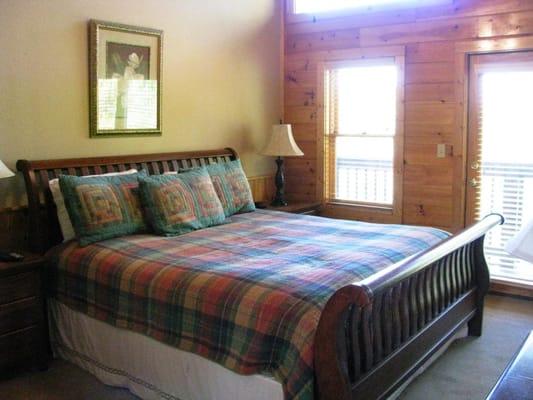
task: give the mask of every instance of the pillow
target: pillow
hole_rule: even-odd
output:
[[[59,179],[56,178],[49,181],[49,187],[51,191],[54,202],[56,204],[57,214],[64,242],[75,238],[76,235],[67,211],[62,193],[59,184]],[[85,178],[97,176],[107,176],[128,175],[138,172],[135,168],[130,170],[119,172],[108,173],[100,175],[88,175],[80,178]]]
[[[228,217],[236,213],[250,212],[255,210],[254,201],[248,181],[242,167],[240,160],[235,161],[213,164],[206,166],[217,194],[224,209],[224,213]]]
[[[168,171],[163,173],[163,175],[177,175],[178,173],[180,174],[182,173],[200,169],[204,168],[206,167],[200,166],[201,167],[195,166],[197,167],[183,168],[182,168],[177,171]]]
[[[107,239],[146,231],[138,194],[138,177],[146,176],[146,172],[142,171],[135,174],[111,176],[82,177],[63,175],[59,176],[59,184],[64,198],[67,211],[81,246]]]
[[[178,235],[199,229],[223,223],[225,219],[224,211],[213,186],[206,168],[199,168],[191,171],[173,175],[144,176],[139,178],[141,201],[151,225],[156,233],[167,236]]]

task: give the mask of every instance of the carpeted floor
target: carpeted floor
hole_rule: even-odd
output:
[[[425,400],[430,399],[449,400],[469,400],[484,399],[530,330],[533,330],[533,301],[527,301],[506,297],[490,296],[487,301],[486,313],[483,337],[474,339],[470,338],[460,339],[453,343],[447,351],[421,375],[407,387],[400,398],[404,400]],[[48,372],[30,373],[8,380],[0,381],[0,399],[19,400],[132,400],[137,398],[125,390],[108,387],[102,384],[95,378],[72,364],[59,360],[54,360]]]
[[[452,343],[448,350],[420,376],[407,387],[400,398],[404,400],[427,400],[431,398],[442,400],[471,400],[484,399],[491,389],[528,334],[533,328],[533,301],[527,301],[501,296],[489,296],[486,303],[483,335],[479,338],[462,338]]]

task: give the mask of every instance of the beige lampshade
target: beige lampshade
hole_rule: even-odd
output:
[[[274,125],[272,131],[268,144],[262,152],[263,155],[274,156],[303,156],[304,154],[298,146],[293,137],[291,124],[281,124],[279,125]]]
[[[0,159],[0,179],[5,178],[13,177],[15,175]]]

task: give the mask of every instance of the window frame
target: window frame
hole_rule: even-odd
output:
[[[343,216],[374,220],[390,223],[401,223],[403,210],[404,141],[405,117],[404,95],[405,89],[405,46],[393,46],[389,47],[365,48],[349,50],[340,50],[324,53],[322,60],[318,62],[317,83],[319,104],[317,116],[318,180],[321,200],[327,208],[336,208]],[[397,91],[396,130],[394,138],[393,177],[393,205],[329,199],[330,191],[329,186],[334,178],[329,163],[333,157],[326,133],[327,128],[326,107],[327,96],[325,79],[327,70],[356,64],[360,61],[374,60],[393,59],[393,63],[398,68]]]
[[[409,2],[401,4],[385,4],[370,6],[364,6],[353,8],[339,9],[327,11],[310,13],[295,13],[295,0],[285,0],[285,8],[286,22],[293,23],[311,21],[352,16],[370,15],[382,13],[386,13],[412,10],[420,8],[427,8],[433,6],[440,6],[453,5],[453,0],[410,0]]]

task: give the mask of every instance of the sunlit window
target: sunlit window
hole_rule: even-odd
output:
[[[382,5],[388,5],[412,3],[417,4],[418,0],[294,0],[294,13],[298,14],[311,13],[316,13],[347,9],[354,9]]]
[[[363,61],[327,70],[325,78],[326,96],[326,142],[328,158],[327,164],[329,183],[327,196],[332,200],[388,205],[392,205],[394,200],[394,175],[393,170],[395,141],[397,121],[397,103],[398,69],[393,58],[387,59]]]

